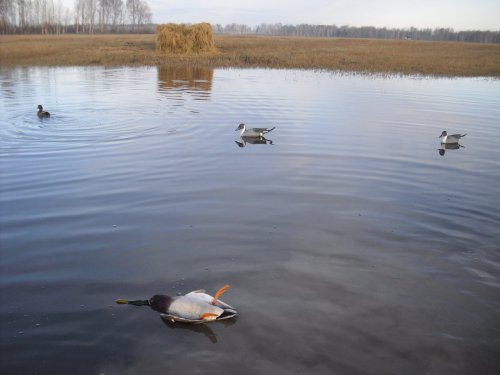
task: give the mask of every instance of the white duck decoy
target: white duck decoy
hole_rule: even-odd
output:
[[[270,129],[268,128],[253,128],[247,129],[244,123],[242,123],[234,130],[236,131],[240,131],[241,138],[242,137],[263,137],[265,134],[270,132],[276,128],[274,127]]]
[[[461,138],[466,136],[466,134],[460,135],[462,134],[457,134],[449,135],[448,136],[447,131],[443,131],[439,138],[442,138],[441,141],[442,144],[454,144],[459,143],[459,141]]]
[[[233,307],[219,300],[220,296],[226,292],[231,286],[226,285],[218,290],[214,297],[205,293],[205,290],[201,290],[193,291],[184,295],[171,297],[167,295],[155,295],[148,300],[138,300],[134,301],[122,300],[115,300],[118,304],[148,305],[153,309],[159,312],[161,317],[168,321],[175,322],[194,323],[196,324],[231,318],[235,316],[237,312]]]

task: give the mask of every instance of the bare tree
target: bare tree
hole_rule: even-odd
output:
[[[21,32],[25,32],[26,24],[26,17],[25,19],[26,13],[25,14],[26,8],[26,1],[24,0],[16,0],[17,5],[18,17],[18,25],[20,29]]]
[[[43,34],[69,32],[83,33],[106,32],[154,32],[151,9],[145,0],[74,0],[73,11],[63,7],[61,0],[0,0],[0,33],[39,33]],[[320,25],[304,24],[294,25],[277,23],[273,24],[264,23],[253,28],[246,25],[233,23],[225,26],[218,24],[213,27],[214,33],[225,34],[248,34],[288,36],[335,37],[355,38],[406,39],[490,43],[500,43],[500,30],[494,31],[483,31],[479,30],[457,31],[450,28],[420,29],[414,27],[401,29],[395,28],[378,28],[370,26],[356,27],[345,25]],[[127,19],[129,24],[125,25]]]
[[[14,32],[13,31],[15,23],[15,16],[12,15],[15,11],[14,4],[12,0],[0,0],[0,32],[3,34]]]
[[[126,5],[129,16],[132,26],[132,31],[135,31],[135,27],[137,18],[138,18],[139,6],[140,0],[126,0]]]
[[[120,23],[123,21],[124,5],[122,0],[110,0],[111,2],[111,24],[114,28],[115,27]]]
[[[105,26],[110,24],[109,23],[109,19],[111,11],[111,0],[98,0],[98,15],[99,19],[100,31],[103,32],[105,31]]]
[[[86,1],[84,0],[75,0],[75,18],[76,32],[79,33],[80,31],[84,33],[85,31],[85,17]]]
[[[129,16],[132,26],[132,32],[136,32],[136,25],[142,25],[146,24],[151,23],[152,14],[150,10],[149,6],[145,1],[139,0],[127,0],[126,5]]]
[[[332,25],[318,25],[302,24],[298,25],[268,24],[263,23],[254,28],[235,23],[224,26],[220,25],[215,25],[213,29],[215,33],[228,34],[248,34],[292,36],[329,37],[360,38],[395,39],[405,39],[445,41],[457,41],[491,43],[500,43],[500,31],[481,31],[477,30],[457,32],[450,28],[420,29],[413,27],[407,29],[385,28],[378,28],[370,26],[356,27],[345,25],[340,26]]]
[[[138,25],[142,25],[146,24],[151,23],[152,15],[148,4],[145,1],[141,1],[139,5],[139,9],[137,23]]]
[[[94,25],[97,12],[97,0],[87,0],[88,6],[87,6],[89,25],[89,33],[93,33],[94,31]]]
[[[74,7],[72,11],[64,6],[61,0],[0,0],[0,33],[40,33],[44,34],[51,33],[61,33],[66,32],[68,28],[73,32],[85,32],[89,33],[98,32],[107,32],[106,26],[111,24],[116,25],[122,22],[124,5],[122,0],[74,0]]]

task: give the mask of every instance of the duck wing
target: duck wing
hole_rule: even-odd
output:
[[[270,129],[268,128],[254,128],[250,129],[254,132],[261,133],[266,133],[270,132],[276,128],[274,127]]]

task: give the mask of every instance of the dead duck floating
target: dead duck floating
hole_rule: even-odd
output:
[[[148,300],[141,300],[131,301],[120,299],[115,302],[119,304],[148,305],[153,309],[159,312],[162,319],[173,322],[193,323],[196,324],[231,318],[237,315],[237,309],[218,299],[231,287],[226,285],[218,290],[214,297],[206,293],[206,290],[198,290],[179,296],[155,295]]]
[[[50,113],[48,111],[44,111],[42,105],[38,105],[38,110],[37,115],[42,118],[43,117],[50,117]]]

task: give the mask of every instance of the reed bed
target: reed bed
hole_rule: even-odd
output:
[[[477,76],[500,77],[500,45],[450,42],[437,42],[355,39],[242,36],[227,36],[215,35],[214,39],[216,51],[204,53],[178,54],[170,52],[157,52],[156,35],[90,35],[30,36],[0,36],[0,67],[13,66],[61,66],[84,65],[127,66],[148,65],[194,67],[242,67],[291,68],[390,74],[414,74],[444,76]]]
[[[209,23],[201,23],[192,25],[176,24],[171,23],[169,24],[161,25],[157,26],[156,35],[156,50],[160,53],[170,53],[177,54],[198,53],[215,52],[215,46],[212,27]]]

